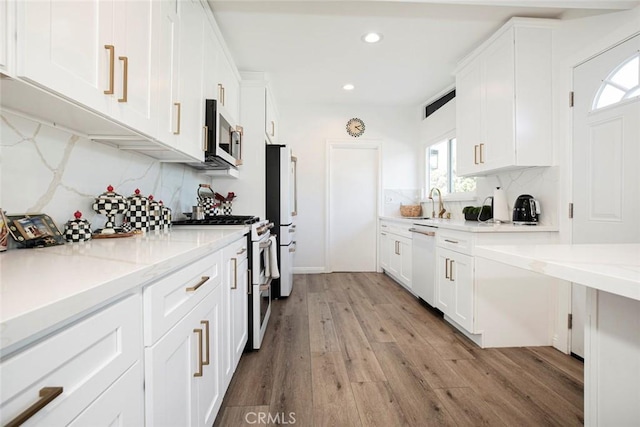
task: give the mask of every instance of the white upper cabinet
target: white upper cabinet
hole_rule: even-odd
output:
[[[179,100],[175,101],[179,103],[177,110],[179,117],[179,139],[176,148],[200,160],[204,160],[203,149],[204,136],[203,129],[205,118],[205,104],[202,91],[204,30],[205,23],[204,10],[198,1],[178,1],[181,12],[180,21],[181,28],[180,41]]]
[[[230,61],[221,47],[218,58],[218,63],[217,72],[219,81],[218,86],[218,105],[224,109],[232,120],[238,123],[239,115],[240,81],[234,64]]]
[[[0,1],[0,73],[9,74],[10,76],[12,71],[10,59],[12,56],[13,51],[12,46],[12,42],[14,24],[14,20],[8,18],[11,16],[13,9],[15,3],[11,0]]]
[[[475,51],[462,61],[456,71],[457,123],[457,175],[482,175],[505,169],[534,166],[551,166],[553,161],[552,137],[551,52],[552,20],[514,18]]]
[[[152,9],[158,4],[149,0],[126,2],[108,0],[96,0],[76,2],[50,0],[46,2],[19,2],[18,7],[18,53],[17,75],[93,110],[113,118],[143,133],[152,134],[155,128],[151,111],[151,94],[153,90],[152,42],[154,38],[152,19],[154,15]]]
[[[279,119],[275,103],[269,89],[266,89],[266,95],[265,93],[266,103],[265,127],[265,131],[268,141],[274,144],[278,144],[278,133]]]

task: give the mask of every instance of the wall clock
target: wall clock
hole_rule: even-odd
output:
[[[347,132],[350,136],[355,137],[359,137],[364,133],[365,129],[365,124],[361,119],[357,118],[352,118],[347,122],[346,127]]]

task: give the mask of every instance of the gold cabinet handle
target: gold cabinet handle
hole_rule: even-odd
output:
[[[204,330],[204,334],[206,339],[205,350],[206,355],[206,359],[203,360],[202,365],[209,365],[210,363],[210,339],[209,324],[210,324],[208,320],[204,320],[200,322],[200,323],[204,325],[205,329]]]
[[[225,99],[224,87],[222,84],[218,84],[218,100],[220,103],[220,104],[224,106],[225,104]]]
[[[196,329],[198,328],[194,329],[193,330],[194,333],[198,334],[198,371],[194,373],[193,377],[202,377],[203,373],[203,359],[202,355],[203,339],[203,330],[201,329]]]
[[[225,106],[226,106],[226,89],[223,85],[222,87],[222,105]]]
[[[455,281],[454,276],[454,270],[453,265],[454,261],[452,258],[450,261],[450,275],[449,280],[451,281]]]
[[[204,140],[203,151],[205,151],[205,153],[208,149],[208,126],[204,125],[206,126],[203,126],[204,134]]]
[[[250,268],[248,271],[248,290],[247,294],[250,295],[252,294],[252,281],[251,283],[252,277],[252,272]]]
[[[458,244],[460,242],[456,241],[447,239],[444,239],[444,241],[450,243],[454,244]]]
[[[271,136],[275,136],[275,123],[272,119],[271,124]]]
[[[244,247],[239,251],[237,251],[237,255],[240,255],[246,252],[247,250],[248,249]]]
[[[63,392],[63,387],[44,387],[39,390],[39,395],[40,399],[8,423],[5,427],[16,427],[23,424],[47,405]]]
[[[237,259],[238,258],[231,258],[232,263],[233,263],[234,275],[234,279],[233,286],[230,288],[233,289],[237,289],[238,272]]]
[[[198,283],[193,286],[189,287],[185,289],[187,292],[191,292],[195,291],[199,288],[211,278],[208,276],[202,276],[200,281]]]
[[[118,102],[127,102],[128,86],[128,57],[124,56],[119,56],[119,60],[123,61],[123,76],[122,93],[122,97],[118,99]]]
[[[449,258],[446,258],[445,261],[445,278],[448,279],[449,279]]]
[[[296,243],[298,242],[294,241],[293,240],[291,247],[289,248],[289,252],[292,253],[296,251]]]
[[[114,81],[115,53],[115,49],[113,45],[104,45],[103,47],[109,51],[109,89],[105,90],[103,94],[110,95],[114,93]]]
[[[478,161],[478,145],[474,145],[474,164],[479,164]]]
[[[484,150],[484,143],[480,143],[479,146],[479,154],[480,152],[479,158],[479,162],[480,164],[484,164],[484,158],[483,154]]]
[[[181,103],[175,101],[173,105],[177,107],[177,124],[176,131],[173,132],[173,134],[178,135],[180,134],[181,116]]]

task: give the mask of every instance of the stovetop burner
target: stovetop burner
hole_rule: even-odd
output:
[[[224,215],[217,216],[208,216],[201,220],[189,219],[174,221],[172,221],[172,225],[249,225],[255,223],[259,221],[259,217],[255,216],[246,216]]]

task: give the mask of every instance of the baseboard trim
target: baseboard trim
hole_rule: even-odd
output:
[[[326,269],[323,267],[294,267],[293,270],[293,274],[318,274],[325,273]]]

